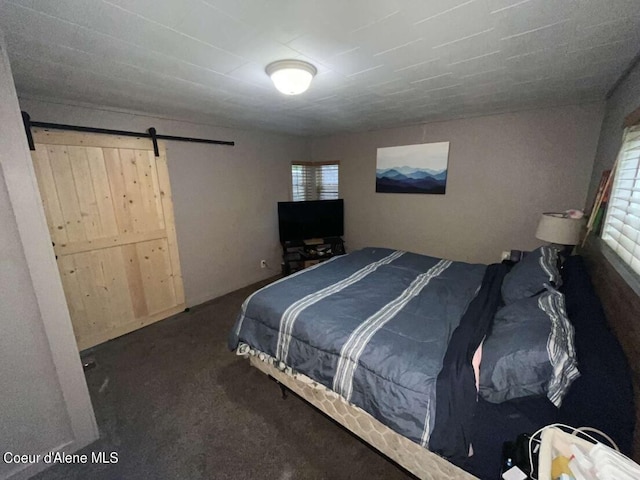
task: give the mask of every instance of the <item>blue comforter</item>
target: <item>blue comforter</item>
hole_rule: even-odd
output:
[[[443,395],[436,395],[438,380],[453,335],[482,286],[487,266],[456,262],[411,253],[380,248],[367,248],[331,260],[268,285],[247,298],[229,339],[229,346],[233,351],[240,341],[271,355],[343,396],[346,400],[360,407],[397,432],[427,448],[436,420],[436,400],[440,401]],[[461,363],[471,365],[468,352],[472,352],[482,338],[483,332],[474,336],[459,331]],[[448,416],[456,414],[448,409]],[[467,321],[473,327],[473,318]]]

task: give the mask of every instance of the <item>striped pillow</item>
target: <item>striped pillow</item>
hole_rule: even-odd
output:
[[[483,356],[480,368],[480,395],[488,401],[497,403],[516,398],[537,395],[546,395],[553,404],[559,407],[572,382],[579,376],[574,341],[574,330],[566,314],[564,296],[553,288],[541,294],[515,302],[500,309],[496,315],[492,329],[483,346]]]
[[[542,246],[526,255],[520,262],[516,263],[509,273],[505,277],[502,287],[502,294],[505,304],[509,304],[525,298],[528,298],[538,294],[548,285],[556,287],[560,284],[560,275],[558,267],[558,249],[551,246]]]

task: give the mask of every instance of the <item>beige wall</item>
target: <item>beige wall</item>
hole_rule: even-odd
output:
[[[98,433],[53,254],[23,128],[11,72],[0,32],[0,151],[0,453],[37,454],[60,450],[72,452],[96,439]],[[44,464],[7,464],[0,457],[0,478],[24,478],[44,468]]]
[[[302,138],[252,131],[225,128],[136,114],[111,111],[95,107],[75,106],[20,98],[20,107],[31,115],[32,120],[125,130],[144,131],[153,126],[162,134],[236,141],[235,147],[175,142],[167,142],[168,157],[179,247],[187,304],[192,306],[279,273],[281,252],[278,239],[277,214],[277,201],[289,200],[291,160],[307,160],[307,141]],[[260,259],[266,259],[270,268],[260,269]]]
[[[569,106],[443,122],[353,134],[336,135],[311,140],[311,152],[313,161],[341,160],[341,193],[345,201],[345,232],[347,247],[351,249],[367,246],[384,246],[470,262],[498,262],[502,250],[517,249],[531,249],[542,243],[535,238],[535,231],[540,213],[582,207],[585,203],[603,111],[601,102],[577,106]],[[450,141],[449,169],[446,195],[384,194],[375,192],[376,148],[382,147],[442,141]]]
[[[2,172],[0,171],[0,288],[1,295],[0,308],[0,323],[2,330],[0,337],[0,383],[2,390],[0,397],[0,456],[9,450],[15,453],[42,453],[70,442],[73,438],[66,412],[61,390],[56,378],[55,369],[42,323],[32,284]],[[7,465],[0,458],[0,478],[4,478],[14,471],[20,470],[20,465]]]
[[[640,61],[626,78],[619,84],[614,92],[607,100],[603,123],[600,133],[596,157],[588,195],[587,208],[591,207],[603,170],[610,169],[614,163],[621,145],[624,119],[631,112],[640,107]]]

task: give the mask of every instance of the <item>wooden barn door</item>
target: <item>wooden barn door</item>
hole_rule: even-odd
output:
[[[32,157],[53,244],[78,346],[82,350],[127,333],[184,310],[184,293],[180,268],[165,148],[160,144],[160,156],[155,158],[150,139],[42,130],[34,130],[35,150]]]

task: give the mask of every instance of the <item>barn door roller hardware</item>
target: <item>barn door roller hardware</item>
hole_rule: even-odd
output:
[[[32,127],[38,127],[42,128],[75,131],[81,132],[124,136],[148,138],[152,139],[155,156],[159,156],[159,152],[157,140],[165,140],[222,145],[234,146],[236,142],[230,141],[225,141],[196,138],[158,134],[155,128],[151,127],[144,133],[121,130],[119,130],[89,127],[31,121],[29,113],[22,111],[22,116],[25,130],[30,150],[35,151],[35,146],[31,130]]]

